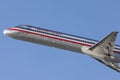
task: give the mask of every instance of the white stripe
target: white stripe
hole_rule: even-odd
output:
[[[80,43],[88,44],[89,45],[93,45],[89,43],[85,43],[82,39],[83,42],[70,39],[61,37],[48,34],[40,33],[42,32],[37,32],[29,30],[19,28],[15,28],[15,29],[22,30],[35,33],[44,35],[49,36],[50,36],[63,39],[66,40],[72,41]]]

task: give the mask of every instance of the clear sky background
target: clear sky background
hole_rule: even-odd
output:
[[[21,41],[13,39],[3,35],[3,30],[7,28],[12,27],[17,25],[26,24],[35,26],[49,29],[62,32],[67,33],[73,34],[81,36],[98,40],[102,39],[104,37],[112,31],[120,31],[120,0],[0,0],[0,80],[119,80],[120,78],[120,73],[117,72],[107,67],[95,60],[85,55],[80,54],[64,50],[57,49],[40,45]],[[116,43],[120,45],[120,35],[119,33],[117,39]]]

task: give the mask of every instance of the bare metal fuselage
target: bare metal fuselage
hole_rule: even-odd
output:
[[[53,47],[62,49],[69,50],[75,52],[82,53],[81,47],[84,47],[82,45],[78,44],[71,43],[62,41],[56,39],[45,37],[32,34],[25,33],[16,31],[12,31],[14,32],[11,32],[11,34],[7,34],[11,37],[17,39],[31,42],[44,45]]]

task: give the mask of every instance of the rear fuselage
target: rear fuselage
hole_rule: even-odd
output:
[[[8,29],[4,31],[5,34],[13,38],[22,40],[31,42],[40,44],[54,47],[63,49],[72,51],[76,52],[83,53],[81,49],[83,46],[90,47],[97,43],[98,41],[96,40],[85,38],[73,35],[63,33],[49,30],[41,28],[39,28],[35,27],[26,25],[20,25],[22,26],[17,26],[12,28],[8,28]],[[116,53],[120,53],[120,47],[119,45],[115,45],[114,52]]]

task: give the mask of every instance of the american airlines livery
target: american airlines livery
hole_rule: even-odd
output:
[[[100,41],[95,40],[82,37],[77,36],[64,33],[54,31],[41,28],[39,28],[27,25],[21,25],[19,26],[18,26],[6,29],[2,32],[6,35],[15,39],[17,39],[30,42],[36,43],[40,44],[57,48],[68,50],[75,52],[82,53],[88,55],[104,64],[109,67],[119,72],[120,72],[120,65],[119,67],[120,59],[120,45],[115,45],[114,43],[118,32],[112,31],[110,34]]]

